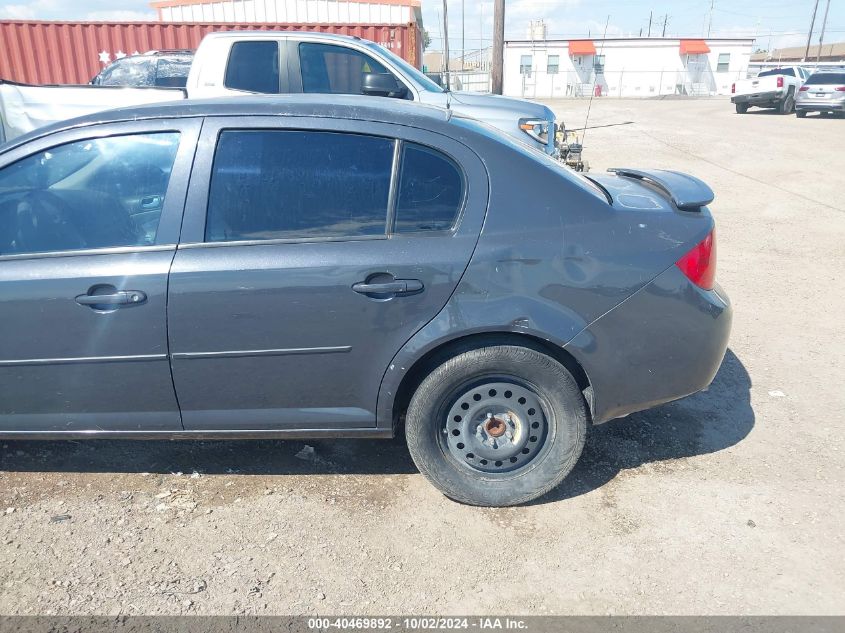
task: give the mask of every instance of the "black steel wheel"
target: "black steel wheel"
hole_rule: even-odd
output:
[[[406,418],[406,437],[411,455],[422,474],[447,496],[463,503],[486,506],[518,505],[541,496],[557,486],[573,468],[583,449],[587,418],[586,404],[577,383],[565,367],[541,351],[530,347],[510,345],[498,345],[468,350],[458,354],[439,366],[424,379],[411,399]]]
[[[449,454],[459,463],[471,469],[490,474],[508,473],[526,467],[541,454],[546,442],[548,426],[544,405],[539,395],[530,387],[521,384],[516,377],[503,377],[498,379],[485,379],[470,388],[464,387],[446,416],[440,437],[444,441]]]

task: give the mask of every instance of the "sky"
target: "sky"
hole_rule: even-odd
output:
[[[506,38],[521,39],[526,37],[529,21],[539,19],[545,20],[549,37],[602,37],[606,27],[608,37],[647,35],[650,12],[652,16],[652,36],[661,35],[665,19],[667,36],[705,36],[709,25],[712,37],[758,37],[757,47],[764,49],[805,44],[815,0],[506,0]],[[0,18],[25,19],[109,20],[143,20],[156,18],[147,0],[0,0]],[[450,47],[454,55],[460,51],[463,43],[468,51],[489,45],[492,37],[493,0],[448,0]],[[423,21],[432,39],[431,49],[441,49],[443,44],[442,14],[443,0],[422,0]],[[845,0],[830,0],[825,42],[845,41]],[[820,0],[813,43],[818,42],[818,34],[827,0]],[[465,18],[462,25],[462,10]]]

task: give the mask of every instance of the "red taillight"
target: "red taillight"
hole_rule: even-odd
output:
[[[737,84],[733,83],[731,88],[731,92],[732,94],[736,92],[736,85]]]
[[[835,91],[845,92],[845,86],[840,86],[835,88]]]
[[[809,87],[807,86],[802,86],[799,90],[799,91],[804,92],[809,90]]]
[[[784,85],[784,80],[783,76],[778,76],[777,79],[777,86],[778,88],[782,88]]]
[[[694,283],[702,289],[710,290],[714,287],[716,267],[716,252],[715,229],[709,235],[676,262],[676,266]]]

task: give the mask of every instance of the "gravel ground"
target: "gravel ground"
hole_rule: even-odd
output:
[[[590,125],[633,123],[588,131],[585,154],[595,171],[618,165],[674,168],[694,173],[713,185],[719,240],[719,279],[736,304],[734,330],[727,358],[710,391],[593,429],[578,468],[556,492],[526,508],[480,509],[458,505],[442,497],[417,473],[402,442],[350,441],[304,442],[0,442],[0,613],[9,614],[356,614],[441,613],[598,614],[845,614],[843,431],[845,427],[845,344],[843,340],[845,232],[843,120],[757,114],[735,115],[728,100],[596,100],[593,104]],[[560,101],[552,104],[571,128],[583,125],[586,102]]]

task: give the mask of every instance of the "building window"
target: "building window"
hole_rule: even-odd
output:
[[[720,53],[718,59],[717,72],[721,73],[728,72],[730,64],[730,53]]]
[[[603,73],[605,65],[605,55],[594,55],[594,69],[596,73]]]
[[[559,55],[549,55],[547,62],[547,74],[557,74],[559,71]]]
[[[531,74],[533,60],[531,55],[522,55],[520,59],[520,74],[530,76]]]

